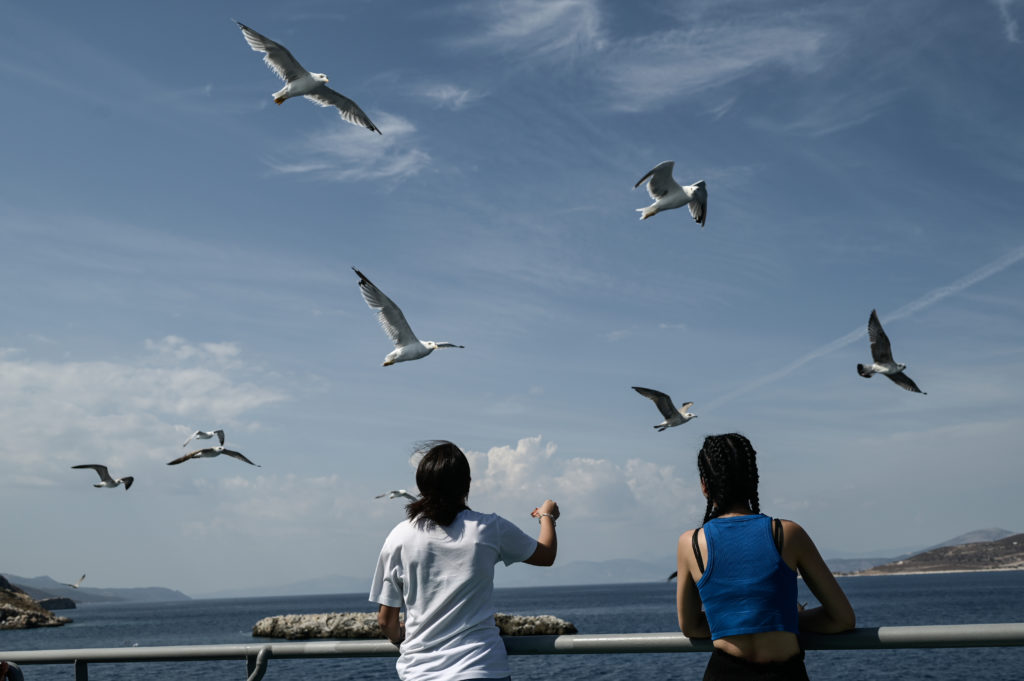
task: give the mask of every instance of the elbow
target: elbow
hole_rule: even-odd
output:
[[[843,632],[853,630],[856,626],[856,615],[852,608],[849,608],[847,612],[842,615],[837,623],[839,627],[839,631]]]

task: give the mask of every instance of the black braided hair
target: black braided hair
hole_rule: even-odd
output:
[[[421,446],[420,451],[427,450],[417,466],[416,479],[417,485],[422,497],[406,506],[406,516],[411,521],[424,521],[442,526],[449,526],[461,510],[470,508],[466,505],[471,480],[469,463],[462,451],[453,443],[446,441],[432,441]]]
[[[758,473],[756,459],[756,452],[747,438],[737,433],[707,436],[698,456],[698,470],[709,494],[703,523],[719,515],[735,505],[742,505],[754,513],[760,513],[758,493]]]

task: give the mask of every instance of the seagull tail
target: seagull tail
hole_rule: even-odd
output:
[[[866,378],[870,378],[873,374],[873,372],[862,364],[857,364],[857,370],[859,375]]]

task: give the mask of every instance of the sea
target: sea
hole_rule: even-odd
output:
[[[273,642],[251,636],[252,626],[263,617],[282,614],[373,610],[363,594],[192,600],[161,603],[84,604],[63,613],[75,621],[61,627],[0,632],[0,660],[4,651],[72,648]],[[861,627],[1016,622],[1024,622],[1024,571],[846,577],[838,578],[854,607]],[[495,595],[497,611],[518,614],[552,614],[575,623],[580,633],[677,632],[673,583],[635,583],[610,585],[497,589]],[[1024,677],[1024,647],[847,651],[808,651],[806,662],[811,679],[856,680],[956,680],[1021,681]],[[700,679],[709,653],[662,653],[510,656],[512,675],[516,681],[607,679]],[[202,661],[170,663],[90,663],[88,671],[90,681],[178,679],[211,680],[246,679],[244,661]],[[346,659],[270,660],[265,679],[358,679],[362,680],[397,679],[393,659]],[[26,681],[73,680],[73,665],[23,665]],[[814,602],[801,581],[801,600]]]

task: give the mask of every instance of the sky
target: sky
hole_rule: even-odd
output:
[[[373,497],[393,488],[416,489],[410,454],[421,440],[449,438],[471,457],[473,509],[502,514],[534,534],[530,511],[548,497],[560,503],[559,563],[633,558],[671,564],[678,536],[704,516],[695,457],[706,434],[742,431],[759,452],[761,510],[802,523],[826,557],[893,555],[989,526],[1023,532],[1024,234],[1021,221],[1024,172],[1023,3],[840,2],[509,0],[502,3],[365,1],[24,3],[0,0],[0,160],[0,435],[2,572],[110,587],[166,586],[195,596],[341,575],[369,580],[384,536],[403,516],[403,504]],[[331,86],[357,102],[384,134],[376,135],[300,98],[273,105],[280,81],[247,46],[233,18],[285,45],[306,68],[328,74]],[[360,297],[356,266],[401,307],[418,337],[466,346],[383,368],[391,344]],[[683,208],[640,222],[636,210],[651,202],[636,180],[664,160],[674,160],[677,181],[708,183],[708,218],[702,230]],[[871,358],[865,324],[876,308],[898,360],[927,395],[904,392],[882,376],[861,379],[854,366]],[[167,467],[192,430],[217,428],[259,468],[223,456]],[[694,404],[695,421],[659,433],[657,409],[630,386],[652,387]],[[132,489],[98,489],[86,462],[135,478]]]

